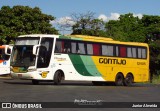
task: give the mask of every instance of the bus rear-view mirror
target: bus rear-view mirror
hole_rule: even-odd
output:
[[[36,56],[38,55],[38,48],[41,46],[37,45],[34,45],[33,48],[33,55],[37,55]]]
[[[11,55],[12,49],[13,48],[8,46],[6,47],[5,48],[5,54],[7,55]]]

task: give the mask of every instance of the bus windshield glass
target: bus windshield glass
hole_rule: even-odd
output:
[[[14,46],[12,55],[11,60],[11,65],[14,66],[33,66],[35,65],[35,61],[36,57],[32,52],[33,48],[34,45],[38,45],[39,43],[40,38],[38,37],[19,37],[21,38],[17,38],[15,44],[15,46]]]
[[[40,38],[38,37],[25,37],[27,38],[23,37],[22,38],[18,38],[16,41],[15,45],[38,45],[39,41]]]
[[[25,46],[27,45],[21,45],[19,46],[15,46],[13,49],[13,53],[11,61],[11,65],[14,66],[27,66],[25,67],[34,66],[35,65],[35,61],[36,57],[37,56],[33,55],[32,50],[33,50],[33,46],[29,45]]]

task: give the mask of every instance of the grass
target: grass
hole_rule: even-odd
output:
[[[160,84],[160,75],[156,76],[154,74],[152,81],[153,84]]]

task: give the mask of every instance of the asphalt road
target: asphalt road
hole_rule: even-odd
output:
[[[15,80],[3,78],[1,78],[0,81],[0,102],[74,102],[75,100],[82,101],[80,100],[93,101],[114,102],[160,102],[160,85],[146,84],[136,84],[130,87],[126,87],[122,86],[118,87],[113,85],[114,84],[108,84],[104,86],[93,86],[91,82],[63,82],[61,85],[57,86],[52,84],[54,83],[40,83],[40,85],[32,85],[31,81],[25,80]],[[135,111],[133,110],[139,111],[139,108],[133,108],[135,109],[127,108],[121,108],[123,109],[115,108],[92,108],[94,109],[87,108],[83,108],[83,110],[90,111],[90,110],[94,111],[109,110],[107,111],[117,110],[122,111],[120,110],[127,111]],[[145,110],[152,111],[157,111],[160,109],[156,108],[140,108],[140,111],[147,111]],[[81,110],[80,108],[76,108],[68,109],[70,108],[66,108],[64,109],[70,111],[74,110],[73,111]],[[50,110],[52,111],[54,110],[50,108],[48,109],[38,109],[38,111],[46,110],[46,111]],[[24,109],[27,110],[33,111],[37,109]],[[56,110],[60,111],[63,109],[57,108],[56,109]],[[16,111],[20,111],[23,109],[16,109]],[[5,109],[0,109],[0,110],[5,111],[7,110]],[[11,109],[6,109],[9,110]]]

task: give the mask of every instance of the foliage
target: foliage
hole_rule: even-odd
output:
[[[158,75],[153,75],[152,83],[155,84],[160,84],[160,74]],[[159,73],[160,73],[160,72],[159,71]]]
[[[96,36],[105,36],[106,34],[104,28],[104,21],[99,19],[95,19],[94,14],[93,12],[88,12],[84,14],[82,13],[79,14],[75,13],[72,14],[72,18],[74,19],[75,24],[72,26],[73,32],[72,34],[78,34]]]
[[[53,26],[49,23],[50,21],[55,19],[56,18],[50,15],[43,14],[39,8],[38,7],[32,8],[31,8],[27,6],[13,6],[13,8],[12,8],[8,6],[3,6],[0,11],[0,44],[3,44],[13,42],[16,36],[17,37],[18,35],[27,34],[42,33],[46,33],[50,34],[53,33],[57,34],[59,32],[54,28],[51,27]]]
[[[106,32],[108,36],[110,36],[116,40],[124,41],[139,42],[144,42],[145,40],[145,35],[143,25],[142,26],[141,21],[138,17],[134,17],[133,14],[129,13],[130,14],[120,15],[119,20],[114,21],[112,20],[107,23],[106,24]]]

